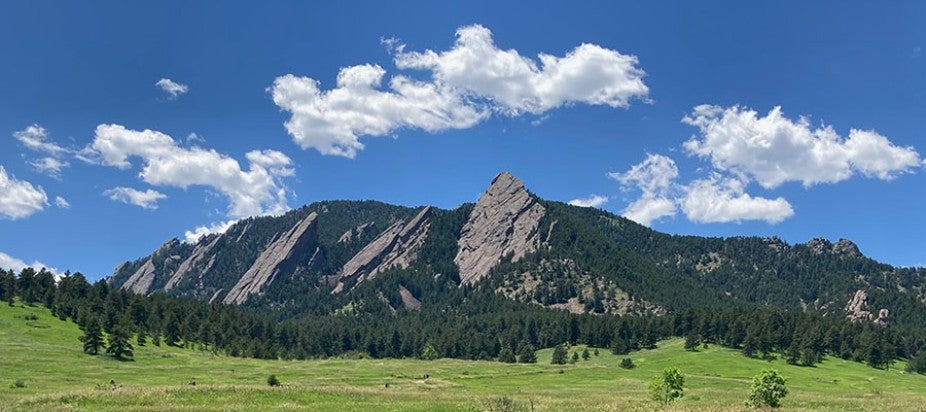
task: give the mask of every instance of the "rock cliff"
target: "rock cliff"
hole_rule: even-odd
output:
[[[400,220],[392,225],[350,259],[342,268],[335,280],[336,286],[332,293],[339,293],[345,289],[345,283],[352,282],[356,284],[366,279],[372,279],[379,273],[394,267],[405,268],[416,258],[418,250],[425,241],[430,224],[433,207],[428,206],[423,209],[413,218],[406,223]]]
[[[296,225],[273,242],[263,251],[247,271],[229,291],[222,300],[226,304],[239,304],[245,301],[251,294],[259,292],[267,284],[271,282],[281,271],[283,265],[298,253],[311,253],[313,258],[318,253],[316,223],[317,214],[311,213]]]
[[[510,255],[512,260],[516,261],[536,250],[538,243],[537,228],[546,210],[524,187],[522,182],[507,172],[503,172],[494,178],[488,189],[478,200],[461,232],[458,242],[458,253],[454,260],[459,268],[461,283],[472,284],[487,275],[493,267],[499,263],[503,257]]]

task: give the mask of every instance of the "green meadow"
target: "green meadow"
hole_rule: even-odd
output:
[[[538,351],[538,364],[504,364],[496,362],[452,360],[335,359],[296,361],[276,361],[233,358],[201,350],[149,345],[136,348],[135,361],[121,362],[105,356],[92,356],[81,353],[80,331],[73,323],[55,318],[45,308],[0,305],[0,410],[80,411],[175,411],[198,410],[233,411],[270,410],[363,411],[479,411],[483,410],[592,411],[658,410],[737,411],[746,409],[743,405],[753,375],[772,366],[788,379],[789,394],[780,410],[882,411],[926,411],[926,376],[904,373],[900,361],[887,370],[877,370],[858,363],[830,358],[814,367],[789,366],[781,359],[769,361],[745,358],[739,352],[714,346],[686,353],[682,340],[662,341],[657,349],[630,353],[637,368],[628,370],[617,367],[622,358],[600,348],[600,354],[572,365],[550,365],[551,349]],[[685,397],[665,408],[648,399],[647,384],[653,375],[670,366],[679,367],[686,377]],[[275,373],[283,386],[269,387],[266,378]],[[569,348],[581,352],[583,346]]]

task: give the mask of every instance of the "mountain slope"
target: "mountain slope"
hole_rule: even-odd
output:
[[[278,217],[259,217],[239,221],[223,234],[210,235],[193,244],[170,240],[148,257],[120,265],[108,280],[110,284],[142,294],[158,293],[283,310],[291,317],[307,312],[333,314],[360,297],[387,302],[392,309],[430,304],[423,296],[449,292],[447,285],[483,289],[517,301],[578,312],[607,313],[664,313],[671,310],[742,303],[771,305],[795,310],[816,309],[841,315],[858,290],[866,291],[870,312],[889,309],[888,321],[912,324],[926,321],[926,270],[890,267],[865,257],[851,241],[815,239],[805,244],[789,245],[777,238],[710,238],[663,234],[607,212],[542,200],[530,193],[518,179],[505,171],[497,176],[477,202],[449,210],[427,207],[414,209],[375,202],[332,201],[312,204]]]

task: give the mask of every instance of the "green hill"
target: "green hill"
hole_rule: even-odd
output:
[[[78,327],[71,322],[59,320],[42,307],[4,306],[0,307],[0,410],[299,410],[409,411],[458,410],[468,411],[491,410],[505,397],[523,410],[560,411],[652,410],[658,406],[647,398],[646,386],[650,377],[666,367],[678,366],[686,376],[686,395],[667,410],[742,410],[751,377],[764,368],[774,367],[787,378],[791,393],[784,401],[783,410],[921,411],[926,402],[926,376],[902,373],[902,362],[887,370],[872,369],[863,364],[830,357],[814,367],[789,366],[783,360],[765,361],[743,357],[739,352],[714,346],[686,353],[681,339],[660,342],[659,349],[630,353],[637,367],[629,371],[618,367],[621,358],[601,348],[600,354],[572,365],[550,365],[551,349],[538,351],[539,363],[528,365],[480,361],[448,360],[427,361],[413,360],[336,359],[300,361],[255,360],[229,357],[201,350],[150,345],[136,348],[136,361],[120,362],[105,356],[92,356],[81,353]],[[266,379],[274,373],[284,385],[278,388],[268,387]]]

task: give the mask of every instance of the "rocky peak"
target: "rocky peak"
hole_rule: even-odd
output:
[[[151,292],[151,286],[157,276],[157,270],[155,266],[155,261],[160,261],[166,258],[170,258],[172,250],[180,245],[180,241],[174,238],[160,246],[145,262],[142,266],[137,269],[121,286],[122,289],[130,290],[135,293],[144,295]]]
[[[858,257],[863,256],[855,243],[849,240],[845,239],[839,239],[837,243],[833,246],[832,250],[834,254],[847,255],[847,256]]]
[[[454,260],[460,270],[461,283],[472,284],[488,274],[492,268],[500,262],[502,258],[509,255],[515,261],[536,250],[538,242],[537,230],[541,219],[546,212],[545,208],[526,190],[523,183],[508,172],[502,172],[494,178],[490,186],[477,202],[461,232],[458,242],[458,253]]]
[[[807,246],[813,255],[821,255],[831,251],[833,246],[831,242],[827,239],[818,237],[808,241]]]
[[[777,236],[773,236],[771,237],[767,237],[763,239],[769,246],[771,248],[777,251],[781,252],[787,250],[789,247],[789,245]]]

